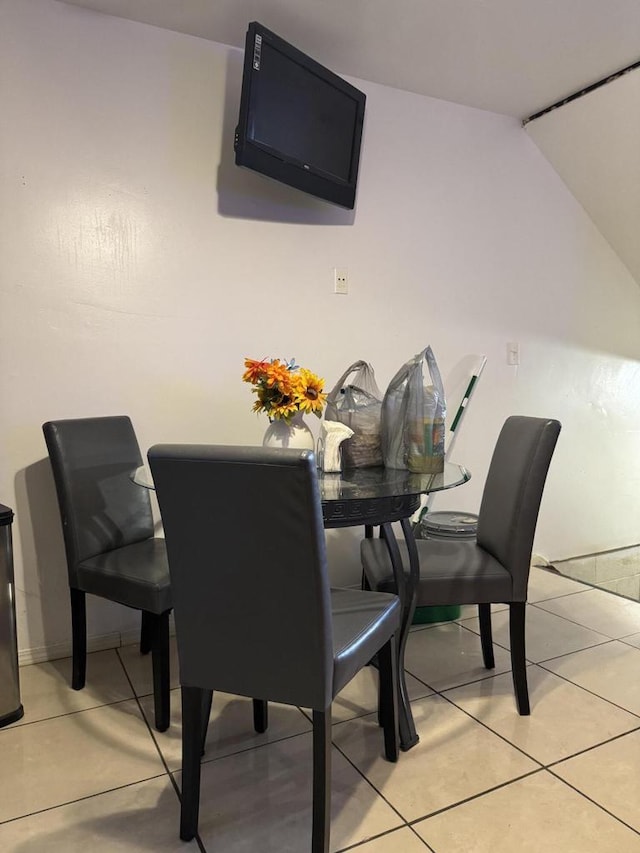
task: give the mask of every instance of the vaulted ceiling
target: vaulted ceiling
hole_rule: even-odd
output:
[[[146,0],[64,0],[70,4],[241,47],[249,20],[258,20],[335,72],[523,119],[640,61],[640,0],[148,0]],[[526,125],[528,131],[635,277],[640,283],[640,241],[634,238],[640,227],[640,71],[634,71]]]

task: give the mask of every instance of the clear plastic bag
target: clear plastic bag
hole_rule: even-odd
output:
[[[377,385],[373,368],[369,363],[361,360],[355,362],[345,371],[327,397],[325,420],[343,423],[353,430],[354,435],[341,444],[342,464],[344,468],[358,468],[378,466],[382,465],[382,457],[380,431],[382,393]],[[350,376],[352,381],[345,385]]]
[[[381,437],[384,465],[389,468],[406,469],[418,473],[438,473],[444,469],[444,436],[446,408],[443,384],[432,348],[428,347],[401,367],[391,381],[383,399],[381,419]]]

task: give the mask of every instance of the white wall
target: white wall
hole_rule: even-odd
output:
[[[456,445],[456,459],[471,468],[473,481],[433,504],[476,510],[490,454],[502,421],[512,412],[557,417],[564,423],[541,511],[535,550],[553,559],[636,543],[640,505],[637,468],[640,397],[637,393],[640,293],[628,273],[518,123],[505,117],[362,82],[368,98],[359,194],[354,216],[233,166],[232,141],[240,87],[241,52],[217,44],[101,15],[48,0],[0,1],[0,146],[1,215],[0,226],[0,500],[17,510],[14,532],[21,650],[67,647],[69,632],[66,574],[59,523],[40,425],[47,419],[114,413],[131,414],[143,449],[160,440],[259,444],[267,419],[251,414],[251,390],[240,381],[244,356],[290,356],[324,376],[329,386],[356,357],[371,360],[383,389],[400,364],[431,342],[444,375],[460,381],[459,363],[470,353],[485,353],[490,359]],[[331,552],[345,560],[334,576],[338,583],[358,578],[356,532],[331,532]],[[120,608],[93,600],[89,625],[93,635],[129,629],[134,623]],[[350,295],[332,294],[334,265],[349,269]],[[506,366],[506,341],[521,343],[521,367]],[[248,495],[248,524],[261,499]]]
[[[635,108],[640,99],[640,70],[636,69],[526,124],[526,130],[624,262],[636,279],[640,283],[640,242],[637,237],[640,214],[640,112]]]

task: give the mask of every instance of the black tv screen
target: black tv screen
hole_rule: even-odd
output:
[[[354,207],[366,97],[363,93],[257,22],[252,22],[247,30],[239,121],[235,138],[236,165],[247,167],[298,189],[347,208]]]

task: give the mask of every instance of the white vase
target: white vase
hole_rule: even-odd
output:
[[[315,442],[313,433],[305,422],[302,413],[297,412],[288,422],[279,418],[270,423],[263,438],[263,446],[270,447],[315,450]]]

